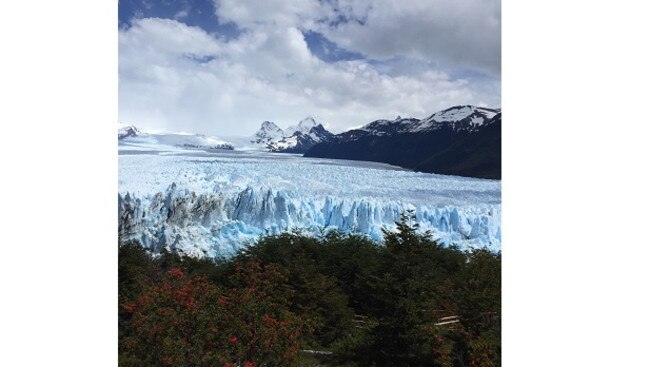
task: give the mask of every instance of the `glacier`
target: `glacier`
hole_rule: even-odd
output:
[[[429,174],[411,171],[381,163],[308,158],[293,154],[240,151],[203,152],[182,150],[154,151],[134,150],[124,146],[119,151],[118,226],[121,240],[136,240],[156,253],[163,249],[175,249],[191,256],[219,258],[232,255],[262,235],[293,231],[311,235],[319,235],[333,229],[366,235],[377,241],[382,239],[382,228],[393,229],[402,212],[412,208],[422,231],[429,230],[434,238],[446,245],[456,245],[464,249],[486,248],[498,252],[501,246],[501,181]]]

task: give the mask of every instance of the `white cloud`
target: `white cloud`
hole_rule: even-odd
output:
[[[468,80],[452,78],[448,72],[427,67],[408,72],[385,73],[373,63],[361,60],[326,63],[311,54],[300,29],[322,28],[322,14],[334,14],[330,4],[317,2],[268,0],[255,4],[249,1],[220,0],[217,5],[220,19],[234,22],[244,31],[237,38],[227,40],[213,36],[200,29],[173,20],[153,19],[135,20],[130,28],[119,31],[119,120],[148,128],[192,131],[224,136],[252,134],[263,120],[272,120],[283,126],[295,123],[307,115],[313,115],[333,130],[340,131],[380,118],[392,118],[396,115],[422,117],[455,104],[477,103],[500,106],[500,84],[496,78],[488,78],[477,83]],[[333,29],[328,37],[336,38],[339,30]],[[348,8],[346,14],[354,14],[358,10]]]
[[[314,0],[215,0],[216,15],[223,21],[235,23],[242,27],[250,28],[262,25],[285,26],[295,26],[297,25],[308,26],[316,19],[327,16],[330,11],[330,7],[327,3]]]
[[[187,18],[189,14],[189,8],[186,8],[179,11],[174,15],[174,19],[181,20],[179,19]]]
[[[222,21],[231,22],[245,28],[254,28],[263,25],[284,26],[291,25],[319,32],[341,47],[360,53],[372,59],[391,59],[397,55],[438,62],[449,65],[471,68],[496,75],[500,75],[501,33],[501,0],[430,0],[424,1],[380,0],[215,0],[217,15]]]
[[[498,75],[500,73],[501,37],[501,17],[500,0],[448,0],[414,1],[386,0],[372,2],[370,7],[351,5],[343,13],[363,18],[363,24],[353,21],[333,26],[322,26],[318,29],[339,46],[358,52],[375,59],[388,59],[397,54],[425,60],[439,61],[446,64],[473,68]],[[364,16],[358,15],[363,9],[367,9]]]

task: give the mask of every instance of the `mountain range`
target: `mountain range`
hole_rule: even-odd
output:
[[[398,117],[392,121],[384,119],[373,121],[357,129],[353,129],[336,135],[331,133],[311,117],[306,117],[297,124],[284,129],[270,121],[264,121],[253,136],[245,138],[233,138],[235,143],[230,143],[216,137],[182,133],[148,134],[131,125],[119,125],[118,139],[126,146],[159,144],[184,148],[209,149],[250,149],[281,153],[297,153],[309,157],[382,162],[418,171],[450,175],[495,179],[501,179],[501,110],[467,105],[451,107],[433,114],[423,119]]]
[[[311,147],[304,155],[311,157],[358,160],[383,162],[420,171],[442,174],[494,179],[501,179],[501,110],[466,105],[453,107],[435,113],[424,119],[404,118],[398,117],[393,120],[376,120],[358,129],[354,129],[334,136],[327,140]]]
[[[329,141],[334,135],[323,127],[322,124],[317,123],[312,117],[307,117],[299,122],[297,126],[291,126],[284,130],[277,126],[274,122],[264,121],[259,129],[253,136],[249,142],[260,147],[272,152],[295,153],[303,153],[313,146],[319,143]]]

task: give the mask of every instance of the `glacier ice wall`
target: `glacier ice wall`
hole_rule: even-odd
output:
[[[499,181],[481,180],[417,173],[374,164],[369,166],[355,162],[343,162],[274,155],[243,155],[225,154],[205,156],[120,155],[120,191],[118,195],[119,231],[123,239],[135,239],[156,252],[164,247],[177,249],[193,256],[225,257],[232,254],[261,235],[294,230],[316,235],[332,229],[365,234],[376,240],[382,240],[382,227],[393,228],[401,213],[408,209],[414,210],[422,230],[431,230],[434,237],[446,244],[456,244],[465,248],[486,247],[493,250],[500,250],[500,185]]]

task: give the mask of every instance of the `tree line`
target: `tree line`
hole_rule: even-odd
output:
[[[462,251],[455,246],[444,247],[432,240],[429,233],[421,233],[408,212],[397,225],[397,231],[384,231],[384,242],[379,244],[364,236],[332,232],[316,238],[290,233],[263,237],[233,257],[225,260],[198,259],[167,251],[154,255],[136,243],[124,243],[119,245],[119,365],[124,366],[405,366],[485,367],[499,366],[501,361],[501,255],[486,250]]]

